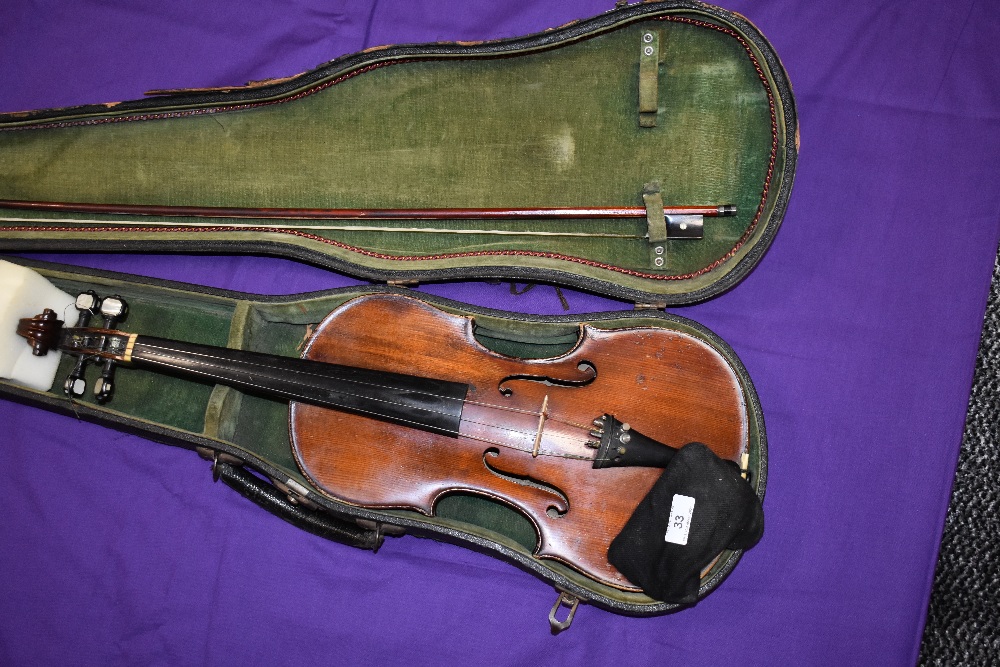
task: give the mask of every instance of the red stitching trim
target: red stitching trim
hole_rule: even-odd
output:
[[[761,199],[754,217],[744,234],[729,252],[711,264],[698,271],[677,278],[696,277],[713,270],[726,261],[734,256],[749,239],[755,230],[765,208],[775,167],[779,142],[775,103],[773,92],[767,80],[766,75],[745,39],[735,31],[715,24],[682,17],[660,17],[659,20],[666,20],[694,25],[713,29],[733,37],[743,46],[755,68],[767,94],[771,121],[772,143],[768,168]]]
[[[161,227],[153,229],[146,227],[123,227],[114,227],[115,232],[169,233],[214,232],[255,232],[287,234],[327,244],[373,258],[389,260],[414,261],[484,256],[509,256],[514,255],[538,257],[564,260],[601,268],[610,268],[623,273],[641,277],[647,274],[567,255],[534,251],[511,250],[477,251],[461,253],[451,253],[423,256],[403,256],[378,253],[304,231],[264,227],[233,227],[223,226],[201,227]],[[10,232],[34,232],[39,231],[62,232],[106,233],[109,227],[98,227],[16,226],[2,228]]]
[[[708,266],[688,274],[672,275],[652,274],[558,253],[518,250],[477,251],[461,253],[446,253],[422,256],[399,256],[377,253],[303,231],[260,227],[228,227],[224,226],[191,228],[181,227],[151,229],[140,227],[127,227],[117,228],[122,232],[167,233],[180,231],[227,232],[247,231],[252,232],[283,233],[324,243],[373,258],[397,261],[425,261],[469,257],[494,256],[525,256],[563,260],[641,278],[668,281],[695,278],[713,270],[736,255],[753,234],[764,212],[775,168],[779,141],[774,95],[763,69],[746,40],[734,30],[713,23],[677,16],[661,16],[652,18],[712,29],[732,37],[738,41],[747,53],[767,93],[770,112],[772,139],[770,158],[761,199],[754,217],[746,231],[731,250]],[[302,98],[338,84],[353,77],[382,67],[412,60],[397,60],[372,64],[344,74],[332,80],[287,98],[233,106],[97,119],[11,128],[0,128],[0,130],[20,130],[65,127],[132,121],[164,119],[254,108],[287,102]],[[22,227],[3,228],[15,232],[51,231],[58,232],[88,232],[107,231],[107,228],[53,227]]]

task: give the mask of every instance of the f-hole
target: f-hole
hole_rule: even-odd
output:
[[[500,454],[499,449],[491,447],[484,452],[483,461],[485,467],[493,474],[502,479],[515,484],[536,489],[553,497],[553,502],[546,509],[546,514],[551,518],[558,518],[564,515],[569,509],[569,499],[556,487],[526,475],[518,475],[500,470],[493,465],[490,460],[498,458]]]
[[[515,381],[523,381],[539,383],[548,386],[573,387],[580,387],[587,386],[597,378],[597,370],[595,365],[588,361],[583,361],[578,364],[577,369],[584,377],[577,379],[558,378],[546,375],[518,374],[508,376],[502,379],[498,385],[498,391],[507,398],[513,395],[513,389],[506,384]]]

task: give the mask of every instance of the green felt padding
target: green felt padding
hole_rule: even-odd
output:
[[[671,293],[705,285],[728,268],[686,281],[654,281],[601,268],[602,263],[644,273],[675,276],[695,273],[728,254],[745,233],[760,204],[772,148],[771,113],[767,91],[743,44],[732,35],[701,26],[647,19],[557,47],[505,58],[433,56],[377,68],[291,101],[226,112],[157,120],[0,132],[0,198],[76,202],[257,207],[374,208],[418,207],[641,206],[644,183],[658,181],[669,204],[737,204],[739,216],[706,220],[703,241],[668,241],[664,268],[653,267],[646,239],[628,239],[311,230],[319,239],[279,233],[226,232],[221,238],[271,238],[324,252],[377,270],[440,269],[501,263],[567,271],[649,291]],[[434,227],[645,234],[645,219],[499,222],[455,221],[425,223]],[[638,123],[638,72],[642,33],[649,29],[662,34],[658,123],[643,129]],[[534,256],[453,256],[457,254],[515,250],[541,253]],[[378,222],[377,227],[414,227],[414,221]],[[780,149],[771,188],[776,192],[782,169]],[[577,257],[585,262],[566,262],[549,254]],[[193,231],[176,238],[215,236]],[[402,263],[396,256],[427,258]]]

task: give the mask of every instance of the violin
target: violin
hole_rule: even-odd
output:
[[[609,545],[663,472],[677,448],[689,442],[705,442],[718,457],[738,462],[748,447],[748,410],[735,368],[718,350],[686,332],[641,326],[614,329],[581,323],[578,342],[570,351],[552,358],[522,359],[493,352],[475,340],[475,318],[452,314],[405,295],[381,294],[357,297],[334,310],[316,327],[299,359],[170,340],[124,332],[115,326],[128,309],[119,297],[98,298],[90,291],[77,298],[77,326],[64,326],[52,310],[19,322],[17,333],[28,340],[37,355],[56,348],[75,356],[78,362],[63,386],[70,396],[81,395],[84,363],[102,363],[98,400],[108,400],[113,392],[115,365],[122,364],[175,374],[290,402],[289,428],[295,458],[303,474],[322,494],[340,503],[377,510],[402,509],[433,516],[436,503],[447,494],[470,493],[499,501],[528,517],[537,534],[534,557],[559,561],[594,581],[624,591],[641,591],[608,561]],[[91,326],[92,317],[104,315],[102,326]]]

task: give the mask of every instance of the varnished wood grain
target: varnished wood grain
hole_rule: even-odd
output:
[[[637,591],[607,560],[608,546],[662,471],[649,468],[592,469],[593,450],[585,446],[592,421],[607,412],[663,444],[678,447],[695,440],[706,444],[722,457],[737,461],[747,444],[747,417],[743,394],[734,370],[716,350],[692,335],[661,328],[646,327],[609,330],[583,325],[579,343],[569,353],[553,359],[524,360],[499,355],[483,348],[473,337],[473,319],[447,314],[417,300],[397,295],[374,295],[353,300],[332,313],[317,329],[303,356],[308,359],[463,382],[471,387],[462,416],[461,438],[417,431],[363,417],[300,404],[292,405],[291,428],[295,452],[302,470],[321,490],[339,501],[371,508],[406,508],[433,515],[435,502],[449,492],[471,492],[502,501],[530,518],[539,535],[535,556],[559,560],[606,585]],[[546,395],[547,414],[535,457],[532,452]],[[533,375],[537,380],[507,378]]]

